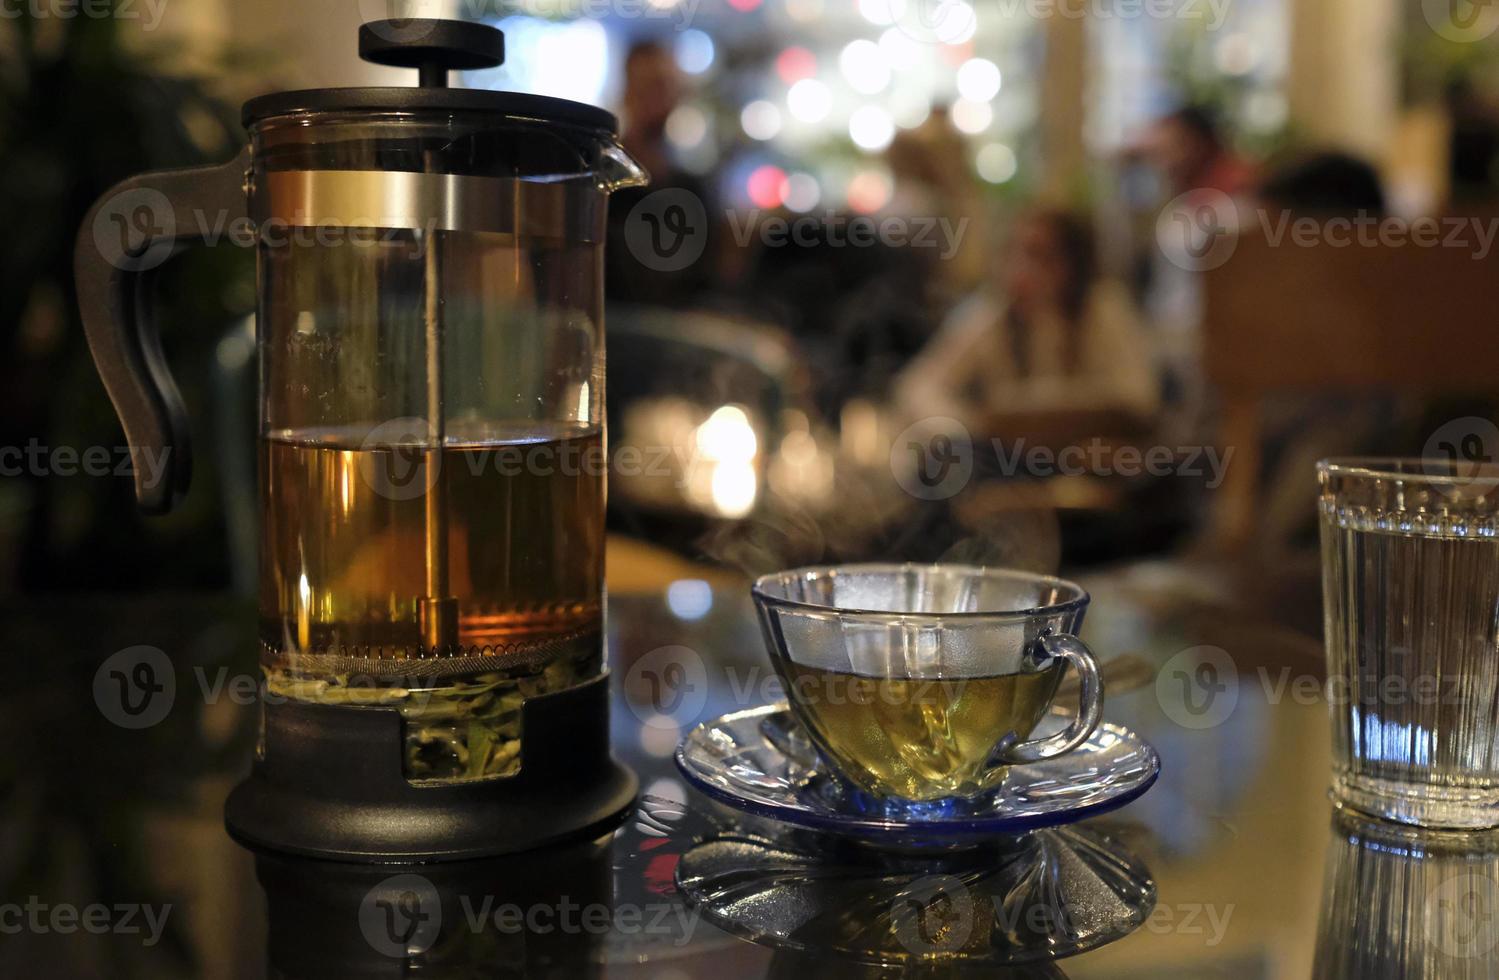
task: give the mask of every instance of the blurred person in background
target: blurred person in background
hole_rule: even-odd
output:
[[[739,251],[743,262],[736,299],[752,316],[781,326],[794,338],[812,373],[816,408],[832,418],[852,399],[875,402],[884,398],[895,378],[932,337],[936,324],[977,284],[990,260],[984,242],[987,222],[961,137],[942,108],[937,107],[917,131],[900,131],[883,155],[892,179],[887,199],[872,210],[826,208],[803,215],[784,209],[777,216],[798,223],[797,235],[775,245],[755,240]],[[906,242],[891,241],[872,232],[885,223],[909,236]],[[858,239],[849,229],[856,222],[873,239]]]
[[[1166,439],[1184,444],[1200,442],[1205,438],[1203,412],[1205,384],[1201,366],[1201,330],[1203,299],[1199,274],[1192,259],[1199,249],[1210,249],[1220,234],[1234,232],[1240,200],[1252,190],[1256,168],[1233,151],[1212,109],[1200,106],[1184,106],[1158,119],[1150,128],[1140,150],[1158,177],[1163,216],[1168,210],[1185,223],[1157,222],[1151,226],[1144,305],[1150,327],[1166,411],[1164,422]],[[1161,241],[1163,223],[1169,229],[1180,229],[1185,241]],[[1187,261],[1176,253],[1185,245]]]
[[[1381,450],[1380,435],[1395,431],[1401,407],[1396,398],[1368,393],[1321,393],[1267,399],[1262,409],[1264,441],[1260,483],[1264,500],[1258,546],[1262,552],[1271,553],[1315,540],[1316,490],[1306,478],[1319,460],[1331,456],[1378,454]],[[1371,163],[1342,151],[1310,151],[1269,167],[1254,196],[1272,223],[1284,217],[1379,219],[1386,215],[1386,196],[1377,170]]]
[[[930,295],[939,250],[901,246],[879,241],[851,248],[848,243],[847,222],[857,217],[834,212],[832,222],[817,221],[799,231],[797,239],[773,247],[753,241],[739,292],[744,309],[756,318],[782,327],[793,339],[813,379],[812,394],[817,410],[833,418],[850,399],[879,399],[932,334],[934,304]]]
[[[1197,191],[1214,191],[1236,198],[1249,190],[1255,178],[1255,168],[1230,148],[1213,111],[1203,106],[1184,106],[1158,119],[1151,127],[1145,143],[1145,152],[1162,178],[1164,193],[1172,197]]]
[[[685,177],[671,155],[666,136],[666,126],[671,113],[681,103],[683,83],[681,75],[669,48],[654,40],[636,41],[628,50],[623,63],[623,90],[621,98],[622,142],[631,155],[651,173],[653,185],[676,186],[675,180]]]
[[[990,221],[969,157],[965,136],[952,124],[947,107],[936,106],[922,124],[913,130],[899,129],[885,153],[894,181],[893,198],[886,210],[908,217],[935,217],[948,220],[954,228],[961,228],[961,238],[932,270],[931,298],[946,313],[951,304],[976,288],[987,274],[992,252],[989,241]]]
[[[894,391],[898,412],[909,419],[944,416],[958,419],[975,435],[1001,432],[1007,437],[1048,437],[1079,426],[1097,427],[1101,416],[1113,416],[1131,429],[1149,425],[1158,408],[1158,384],[1151,365],[1148,343],[1126,289],[1099,276],[1092,232],[1083,217],[1061,209],[1037,207],[1020,216],[990,285],[957,306],[937,335],[898,377]]]
[[[1358,157],[1339,151],[1320,151],[1299,156],[1270,170],[1260,184],[1255,195],[1262,206],[1273,211],[1282,209],[1296,214],[1323,217],[1383,217],[1386,212],[1386,197],[1378,172],[1372,164]]]
[[[1448,140],[1448,170],[1450,207],[1458,211],[1491,208],[1499,201],[1499,109],[1468,77],[1454,79],[1446,88],[1444,100],[1450,125]]]
[[[633,43],[624,60],[621,105],[623,146],[649,172],[649,185],[622,189],[610,195],[605,285],[609,300],[672,307],[699,305],[714,283],[715,204],[708,183],[683,169],[676,161],[666,136],[667,121],[683,99],[683,79],[669,47],[652,39]],[[700,201],[709,226],[700,230],[676,226],[679,215],[690,225],[696,218],[663,196],[646,205],[652,220],[660,221],[663,246],[675,249],[677,236],[686,233],[708,236],[701,256],[681,270],[663,271],[650,255],[636,256],[624,231],[631,212],[651,195],[670,190],[685,192]]]

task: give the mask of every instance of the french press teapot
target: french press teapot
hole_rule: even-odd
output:
[[[504,35],[485,24],[412,18],[363,24],[358,34],[361,58],[419,71],[419,86],[303,90],[258,96],[243,107],[250,146],[225,166],[144,174],[121,183],[95,205],[80,232],[75,261],[80,309],[92,354],[131,443],[139,505],[162,513],[186,492],[190,463],[185,412],[158,345],[147,288],[153,269],[179,246],[238,236],[256,249],[258,281],[261,729],[252,775],[230,795],[227,827],[245,843],[319,857],[373,860],[461,858],[514,851],[605,829],[631,805],[637,782],[609,753],[602,624],[604,505],[602,275],[607,194],[644,181],[644,174],[616,142],[616,120],[603,109],[549,97],[447,87],[448,73],[502,63]]]

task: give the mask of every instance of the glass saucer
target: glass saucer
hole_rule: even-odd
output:
[[[1015,833],[1074,822],[1116,809],[1141,796],[1156,780],[1161,765],[1156,751],[1135,733],[1119,725],[1102,723],[1080,748],[1054,759],[1011,767],[1001,787],[982,800],[961,810],[932,807],[924,811],[879,811],[860,804],[840,781],[823,771],[807,739],[784,702],[728,714],[694,728],[679,745],[675,758],[678,767],[690,784],[724,805],[770,819],[896,847],[968,847],[995,833]],[[1035,734],[1041,736],[1064,729],[1070,716],[1056,711],[1041,722]]]

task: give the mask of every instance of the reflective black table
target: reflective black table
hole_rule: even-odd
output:
[[[1095,597],[1083,635],[1105,660],[1116,657],[1105,715],[1150,739],[1163,757],[1162,777],[1143,798],[1107,816],[955,856],[877,853],[738,816],[684,787],[670,756],[688,726],[777,695],[744,589],[683,579],[656,595],[610,597],[609,632],[615,751],[641,775],[642,803],[613,836],[519,857],[457,866],[354,867],[247,853],[223,832],[222,800],[246,766],[254,735],[254,613],[234,603],[192,599],[38,601],[6,608],[3,629],[13,670],[0,715],[7,736],[0,857],[0,949],[6,975],[145,977],[689,977],[949,975],[1102,978],[1494,976],[1499,936],[1499,844],[1490,837],[1409,833],[1334,811],[1327,798],[1328,736],[1319,641],[1242,610],[1187,569],[1166,564],[1085,578]],[[140,645],[163,651],[172,679],[150,704],[99,679],[105,659]]]

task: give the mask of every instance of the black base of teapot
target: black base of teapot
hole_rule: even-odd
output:
[[[395,708],[313,704],[285,698],[265,701],[263,745],[249,777],[233,790],[226,804],[225,821],[230,834],[247,846],[330,860],[394,863],[460,860],[507,854],[600,835],[618,824],[633,804],[639,783],[633,773],[610,756],[608,740],[608,678],[606,673],[572,689],[527,700],[522,709],[521,766],[516,775],[414,784],[404,776],[402,717]]]

